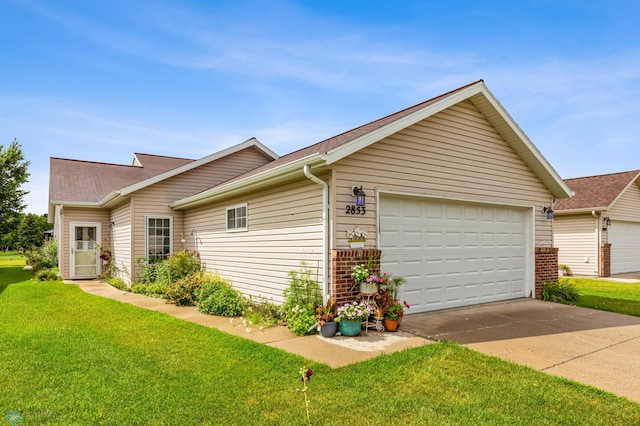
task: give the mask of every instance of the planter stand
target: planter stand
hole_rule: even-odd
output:
[[[367,294],[360,293],[356,296],[356,300],[365,302],[364,303],[367,307],[375,312],[377,305],[376,300],[380,298],[379,293]],[[368,335],[368,330],[370,326],[374,328],[378,331],[384,331],[383,318],[379,319],[375,318],[375,323],[369,322],[368,318],[364,321],[365,329],[365,335]]]

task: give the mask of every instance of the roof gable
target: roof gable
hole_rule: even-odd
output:
[[[630,186],[640,178],[640,170],[601,175],[582,177],[565,180],[566,184],[575,192],[574,198],[557,201],[554,207],[555,211],[592,210],[602,211],[603,210],[609,210],[613,204],[617,201]]]
[[[227,194],[235,190],[242,190],[257,184],[265,184],[271,179],[281,179],[287,175],[300,174],[304,165],[326,165],[334,163],[380,140],[465,100],[470,100],[502,136],[533,172],[549,189],[555,198],[571,197],[571,190],[509,115],[485,85],[484,81],[480,80],[428,100],[291,153],[248,173],[203,192],[176,202],[172,206],[176,208],[186,208],[201,204],[223,194]]]

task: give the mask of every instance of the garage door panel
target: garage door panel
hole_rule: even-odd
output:
[[[390,273],[404,276],[408,281],[401,289],[402,296],[411,306],[412,313],[525,296],[526,234],[525,210],[507,207],[478,205],[408,198],[383,198],[380,205],[381,217],[380,246],[383,252],[382,267]],[[411,216],[405,218],[407,211]]]
[[[640,224],[633,222],[613,221],[609,228],[609,241],[611,244],[611,274],[640,271]]]

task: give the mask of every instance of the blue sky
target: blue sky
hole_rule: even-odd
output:
[[[640,169],[640,25],[640,1],[413,1],[348,1],[344,0],[274,1],[119,0],[103,1],[0,1],[0,143],[6,147],[16,137],[31,164],[27,212],[45,214],[47,207],[49,157],[56,157],[129,164],[135,152],[197,159],[255,136],[278,154],[285,154],[481,78],[563,178]]]

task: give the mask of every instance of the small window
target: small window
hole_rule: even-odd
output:
[[[165,259],[172,251],[172,217],[152,217],[148,216],[146,219],[146,234],[147,256],[150,261],[153,261]]]
[[[234,206],[227,208],[226,212],[227,220],[227,231],[247,231],[247,204],[240,205]]]

